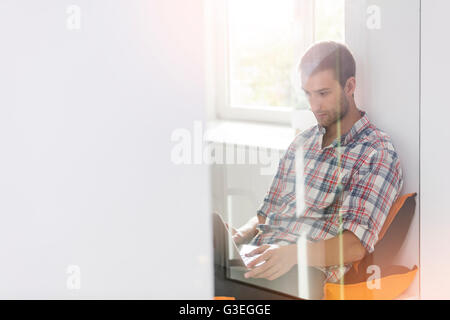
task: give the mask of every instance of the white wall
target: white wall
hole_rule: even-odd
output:
[[[450,54],[450,47],[448,39],[450,4],[449,0],[422,0],[422,80],[421,121],[421,234],[420,242],[421,248],[421,293],[423,299],[449,299],[450,278],[448,274],[450,267],[450,251],[448,247],[450,243],[450,210],[448,205],[450,173],[448,165],[448,161],[450,154],[448,147],[450,136],[449,123],[450,115],[448,97],[448,80],[450,72],[450,64],[448,58]]]
[[[420,0],[348,0],[346,4],[346,41],[355,56],[357,63],[357,89],[356,98],[358,107],[367,112],[370,120],[378,127],[390,135],[399,154],[405,178],[403,193],[419,192],[419,137],[420,129],[419,125],[420,73],[419,55],[420,51]],[[406,240],[399,254],[394,262],[411,268],[415,265],[419,266],[419,198],[417,198],[416,211]],[[368,13],[368,7],[375,5],[379,7],[380,29],[368,29],[367,22],[373,15]],[[406,295],[419,297],[419,276],[415,280]],[[377,23],[369,23],[371,27]]]
[[[176,166],[171,162],[172,132],[178,128],[192,129],[193,121],[204,119],[204,61],[202,1],[155,0],[62,1],[58,0],[1,0],[0,5],[0,88],[0,298],[40,298],[207,299],[213,296],[211,229],[208,199],[208,172],[205,166]],[[81,30],[70,31],[66,28],[67,6],[74,3],[81,8]],[[69,290],[66,285],[68,279],[67,268],[70,264],[81,267],[81,289]]]

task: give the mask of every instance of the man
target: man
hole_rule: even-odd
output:
[[[372,251],[389,210],[401,191],[403,181],[399,158],[389,137],[370,123],[367,115],[356,107],[354,96],[356,86],[354,57],[346,46],[335,42],[321,42],[311,47],[302,58],[299,68],[301,73],[302,85],[318,124],[297,136],[280,161],[277,173],[257,215],[241,228],[232,230],[234,240],[238,243],[250,242],[259,247],[249,255],[262,254],[251,263],[252,270],[246,273],[244,277],[264,278],[272,281],[283,276],[297,264],[297,241],[300,235],[307,238],[305,257],[307,265],[323,271],[326,282],[337,282],[351,267],[351,263],[359,260]],[[298,216],[296,211],[295,172],[295,155],[299,145],[303,148],[304,160],[305,208]],[[254,267],[264,260],[262,265]]]

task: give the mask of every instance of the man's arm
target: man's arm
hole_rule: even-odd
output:
[[[325,267],[334,266],[351,263],[362,259],[365,255],[367,251],[358,239],[352,232],[346,231],[341,235],[330,239],[317,242],[307,242],[305,255],[307,266]],[[244,277],[265,278],[271,280],[275,279],[289,271],[294,265],[298,263],[297,248],[296,244],[286,246],[270,245],[265,245],[258,248],[247,255],[251,256],[257,254],[263,254],[251,262],[247,267],[251,268],[263,261],[267,262],[246,273]]]
[[[344,231],[341,236],[334,237],[328,240],[319,241],[314,243],[308,241],[307,248],[307,263],[309,266],[326,267],[350,263],[361,260],[368,253],[358,237],[349,231]]]
[[[238,244],[246,243],[256,236],[257,232],[257,225],[260,224],[264,224],[265,220],[266,219],[260,216],[256,216],[251,218],[248,222],[241,227],[237,229],[233,228],[232,229],[231,231],[233,236],[233,240]]]

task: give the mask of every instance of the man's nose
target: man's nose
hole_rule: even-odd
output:
[[[321,106],[320,102],[316,99],[311,99],[313,98],[309,99],[310,107],[311,107],[311,111],[315,113],[319,111],[320,111],[321,107]]]

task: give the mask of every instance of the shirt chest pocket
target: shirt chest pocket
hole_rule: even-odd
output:
[[[349,172],[338,167],[330,168],[330,165],[326,164],[310,165],[305,167],[305,190],[304,194],[306,206],[320,210],[323,210],[333,205],[339,198],[343,191],[349,176]]]

